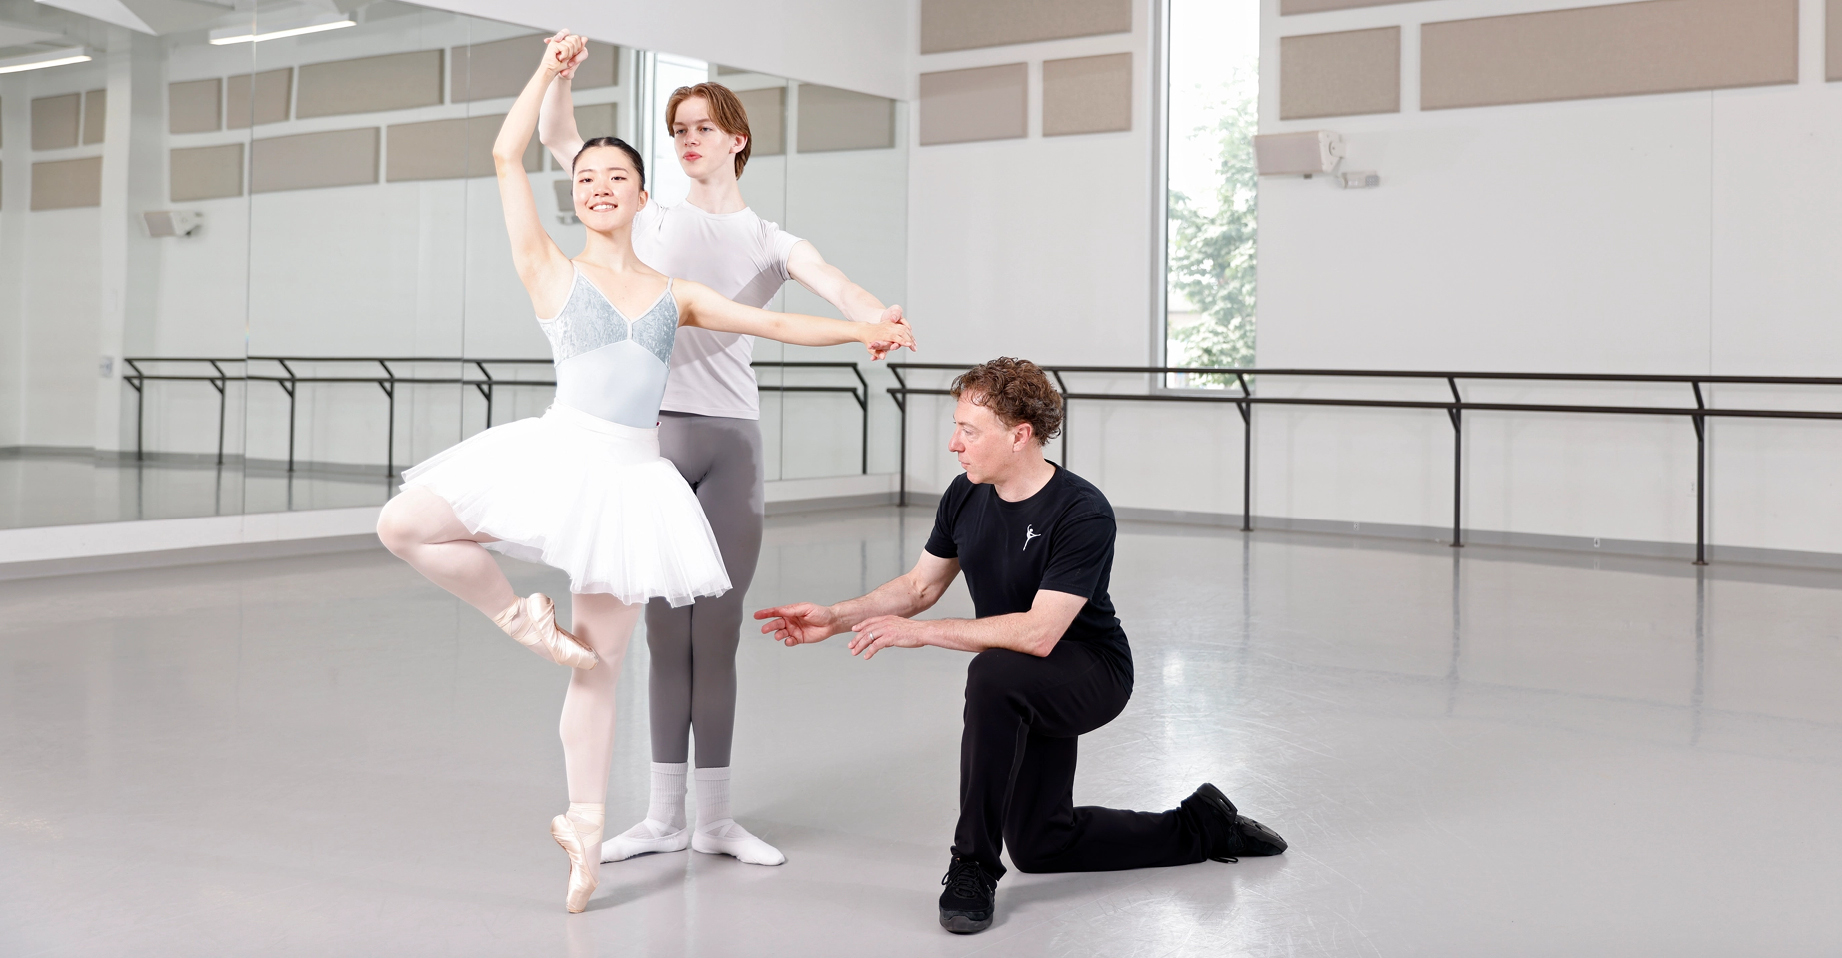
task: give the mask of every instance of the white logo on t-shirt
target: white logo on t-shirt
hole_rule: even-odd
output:
[[[1026,539],[1024,544],[1023,551],[1027,551],[1027,546],[1032,539],[1042,535],[1033,532],[1033,525],[1026,525]]]

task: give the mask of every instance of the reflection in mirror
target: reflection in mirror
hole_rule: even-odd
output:
[[[393,492],[396,472],[490,425],[540,414],[551,398],[550,351],[512,268],[488,149],[494,133],[542,50],[542,31],[389,1],[361,3],[336,16],[295,3],[188,4],[149,32],[106,4],[0,0],[0,59],[17,71],[0,74],[0,458],[0,527],[379,505]],[[739,187],[749,208],[802,240],[885,304],[905,298],[905,105],[705,61],[687,53],[631,50],[598,37],[571,87],[582,135],[621,135],[647,155],[654,203],[684,203],[690,188],[663,117],[672,90],[709,79],[734,89],[751,119],[753,150]],[[888,377],[855,347],[803,349],[757,344],[767,479],[856,474],[893,468]],[[571,209],[569,173],[535,146],[525,160],[552,236],[572,256],[585,242]],[[766,307],[839,316],[838,309],[794,282],[774,293]]]
[[[891,99],[810,83],[787,85],[786,180],[787,229],[811,243],[824,261],[887,306],[906,302],[907,106]],[[785,347],[786,385],[774,394],[764,393],[764,429],[782,480],[894,471],[896,416],[884,389],[894,384],[882,364],[871,364],[860,347]],[[786,310],[832,316],[843,315],[829,302],[797,283],[786,286]],[[890,361],[912,360],[912,353],[892,354]],[[924,324],[916,335],[925,344]]]
[[[0,510],[0,528],[226,514],[240,510],[247,211],[243,183],[248,126],[225,122],[225,78],[250,72],[250,49],[210,44],[207,31],[238,16],[221,7],[174,15],[166,35],[154,36],[76,12],[106,5],[12,2],[0,6],[0,197]]]

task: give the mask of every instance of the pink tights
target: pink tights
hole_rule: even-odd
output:
[[[572,669],[559,728],[564,751],[570,802],[604,804],[615,728],[616,687],[629,643],[644,604],[628,605],[607,594],[573,593],[571,632],[595,650],[600,662],[591,670]],[[446,501],[423,488],[411,487],[390,501],[380,516],[377,533],[385,546],[423,575],[489,617],[499,614],[518,599],[508,579],[481,543],[495,541],[490,536],[468,532]]]

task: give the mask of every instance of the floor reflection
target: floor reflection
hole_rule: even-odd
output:
[[[1283,858],[1116,874],[1007,876],[994,929],[967,939],[941,933],[932,913],[953,821],[963,655],[902,650],[860,663],[838,642],[792,650],[746,638],[736,758],[736,815],[789,853],[788,865],[767,870],[685,853],[610,865],[590,913],[562,914],[563,862],[543,829],[564,800],[554,720],[564,678],[381,552],[0,583],[0,953],[11,955],[376,953],[598,955],[1376,955],[1566,953],[1832,954],[1842,947],[1842,922],[1827,905],[1842,835],[1831,809],[1842,767],[1842,592],[1834,575],[1771,568],[1582,558],[1563,554],[1127,523],[1119,543],[1113,590],[1138,660],[1138,689],[1123,716],[1083,742],[1078,801],[1160,809],[1209,779],[1294,843]],[[772,519],[751,603],[841,599],[898,574],[924,541],[932,510],[864,509]],[[646,807],[645,650],[628,663],[609,818],[635,819]],[[518,566],[520,589],[565,589],[551,572]],[[941,613],[969,612],[964,588],[954,589]]]

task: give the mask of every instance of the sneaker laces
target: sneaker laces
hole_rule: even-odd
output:
[[[977,862],[955,857],[951,863],[948,871],[940,882],[954,897],[973,900],[989,895],[995,884],[985,876],[984,870]]]

